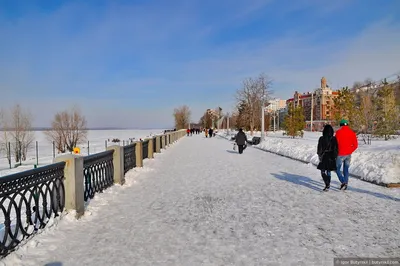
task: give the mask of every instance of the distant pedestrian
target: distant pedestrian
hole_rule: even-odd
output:
[[[348,125],[348,121],[343,118],[340,122],[341,127],[336,133],[336,138],[338,145],[338,155],[336,161],[336,172],[341,183],[340,190],[346,190],[348,185],[349,173],[349,169],[351,162],[351,156],[354,151],[358,148],[358,142],[357,137],[354,131],[352,131]],[[343,173],[342,175],[341,168],[343,164]]]
[[[336,160],[338,153],[338,147],[336,139],[334,136],[334,130],[331,125],[325,125],[323,131],[323,135],[320,137],[318,142],[317,153],[319,157],[319,163],[317,169],[321,170],[321,175],[324,181],[325,185],[324,191],[328,191],[330,187],[331,177],[331,171],[336,170]]]
[[[206,128],[204,129],[205,135],[206,139],[208,136],[208,129]]]
[[[213,130],[214,129],[210,128],[208,134],[210,138],[213,137]]]
[[[244,133],[242,128],[240,128],[238,133],[237,134],[235,138],[235,141],[238,147],[239,153],[240,154],[242,154],[245,148],[247,141],[247,137],[245,133]]]
[[[191,135],[190,134],[190,129],[187,129],[187,136]]]

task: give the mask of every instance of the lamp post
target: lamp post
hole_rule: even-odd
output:
[[[265,125],[264,121],[265,123],[265,111],[264,107],[265,103],[265,95],[263,95],[262,98],[261,115],[261,141],[265,140],[264,139]]]
[[[229,115],[229,111],[227,114],[227,132],[229,135],[229,128],[230,130],[229,125],[229,117],[230,119]]]

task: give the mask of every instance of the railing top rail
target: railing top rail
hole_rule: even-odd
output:
[[[36,174],[50,170],[60,167],[64,167],[65,166],[65,162],[59,162],[48,165],[39,167],[39,168],[28,170],[12,174],[1,177],[0,178],[0,185],[8,182],[13,181],[22,177],[28,176]]]
[[[126,149],[127,149],[135,147],[136,143],[134,143],[127,145],[123,146],[125,150]]]
[[[25,189],[47,181],[53,179],[55,171],[62,171],[62,176],[64,173],[65,162],[59,162],[53,164],[30,170],[14,174],[0,178],[0,197],[6,196],[11,194]]]
[[[109,150],[107,151],[106,151],[90,155],[84,157],[84,163],[89,163],[87,162],[95,161],[104,157],[108,157],[110,155],[114,153],[114,150]]]

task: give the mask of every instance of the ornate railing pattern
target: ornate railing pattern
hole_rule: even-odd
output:
[[[84,200],[87,201],[93,198],[95,194],[101,192],[107,188],[113,185],[114,180],[114,176],[113,155],[114,151],[112,150],[107,151],[91,155],[84,157]]]
[[[154,137],[152,141],[153,141],[153,153],[156,153],[156,147],[157,141],[157,137]]]
[[[3,223],[0,226],[0,256],[3,257],[15,249],[22,241],[36,233],[40,229],[44,228],[52,218],[59,216],[64,210],[65,202],[64,173],[65,161],[23,172],[14,174],[0,178],[0,220],[3,219]]]
[[[144,159],[148,158],[148,150],[149,140],[146,140],[142,142],[142,149],[143,159]]]
[[[127,172],[135,167],[136,167],[136,143],[125,146],[124,147],[124,174],[128,173]]]

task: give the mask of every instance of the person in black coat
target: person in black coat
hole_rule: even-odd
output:
[[[238,133],[237,134],[235,138],[235,141],[238,146],[239,154],[242,154],[245,146],[247,142],[247,137],[245,133],[244,133],[242,128],[240,128]]]
[[[321,175],[325,183],[325,187],[322,191],[326,191],[330,189],[331,176],[331,171],[336,171],[336,159],[338,155],[338,146],[336,138],[334,136],[334,130],[331,125],[325,125],[323,132],[323,136],[320,137],[318,142],[317,153],[319,157],[320,162],[317,167],[321,171]]]

